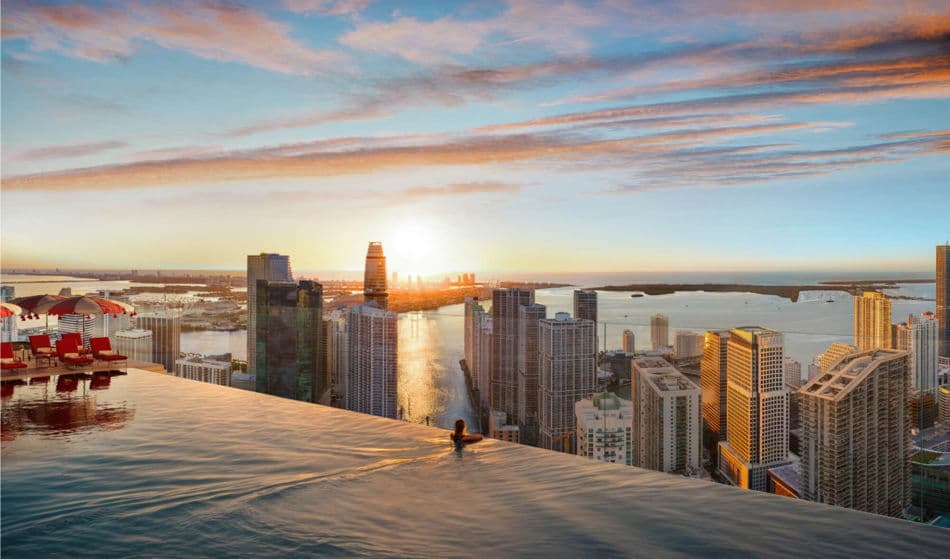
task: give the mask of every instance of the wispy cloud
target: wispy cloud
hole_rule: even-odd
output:
[[[361,22],[357,27],[340,38],[340,43],[354,49],[394,55],[416,63],[429,64],[441,64],[458,61],[460,57],[473,54],[477,49],[509,46],[515,43],[525,43],[542,47],[549,51],[561,54],[583,52],[590,47],[587,31],[610,23],[609,15],[603,11],[590,9],[573,1],[509,0],[506,9],[498,15],[484,19],[468,20],[450,16],[428,21],[409,17],[399,17],[392,21],[376,22]]]
[[[80,157],[97,154],[126,147],[130,144],[124,141],[103,141],[78,144],[60,145],[46,146],[27,150],[14,154],[13,159],[20,160],[48,160]]]
[[[341,15],[356,14],[362,11],[375,0],[283,0],[284,6],[289,10],[293,12],[306,14],[337,15]]]
[[[751,181],[767,182],[792,176],[823,173],[847,167],[944,152],[950,140],[946,135],[930,132],[864,145],[812,150],[789,147],[789,142],[765,142],[742,146],[720,145],[744,137],[757,138],[810,128],[823,129],[842,124],[813,122],[757,124],[668,131],[632,137],[593,138],[581,133],[542,133],[462,136],[444,135],[440,141],[415,142],[367,140],[363,143],[332,145],[326,142],[309,145],[281,146],[157,161],[146,161],[5,178],[2,186],[7,190],[93,190],[126,189],[165,185],[214,184],[260,180],[310,178],[371,174],[396,169],[421,169],[448,166],[511,165],[528,164],[560,172],[578,172],[624,168],[652,179],[639,181],[637,185],[661,183],[668,185],[687,184],[728,185]],[[499,192],[511,186],[479,182],[439,187],[418,187],[402,193],[408,200],[473,192]]]
[[[199,57],[217,61],[241,63],[278,72],[293,74],[319,74],[345,58],[340,52],[312,49],[292,37],[288,27],[248,7],[223,1],[202,0],[188,3],[158,2],[108,2],[103,6],[68,5],[20,2],[4,2],[3,39],[25,39],[33,52],[54,52],[75,58],[100,62],[129,58],[143,42],[150,42],[167,49],[184,51]]]

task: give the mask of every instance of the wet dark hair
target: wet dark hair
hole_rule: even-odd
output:
[[[457,419],[454,425],[456,435],[460,435],[464,434],[466,426],[464,419]]]

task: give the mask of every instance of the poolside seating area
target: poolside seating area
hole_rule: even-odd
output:
[[[2,378],[6,379],[16,376],[27,376],[39,374],[61,374],[77,372],[91,372],[127,370],[130,361],[127,357],[113,351],[108,337],[90,338],[88,346],[82,345],[82,337],[78,334],[64,334],[60,340],[53,342],[48,334],[29,336],[29,343],[19,342],[14,343],[6,342],[2,344]]]

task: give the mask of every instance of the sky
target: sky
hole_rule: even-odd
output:
[[[369,241],[383,241],[391,271],[432,276],[444,272],[598,272],[684,270],[933,270],[934,246],[950,236],[950,3],[876,0],[547,1],[393,2],[366,0],[288,0],[268,2],[171,1],[5,2],[2,6],[2,186],[0,190],[0,263],[5,268],[243,268],[246,254],[272,251],[291,255],[295,270],[358,270]]]

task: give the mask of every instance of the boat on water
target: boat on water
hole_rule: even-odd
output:
[[[634,293],[630,295],[633,298],[642,297],[645,295],[642,293]]]

